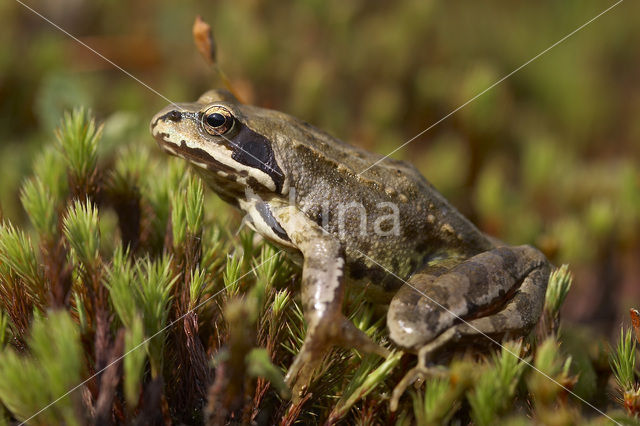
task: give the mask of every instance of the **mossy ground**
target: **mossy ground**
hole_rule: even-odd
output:
[[[236,235],[213,206],[220,201],[206,200],[203,185],[181,161],[154,157],[144,149],[124,148],[100,157],[97,152],[102,130],[84,109],[66,115],[57,132],[57,141],[35,161],[34,174],[23,183],[20,197],[32,224],[21,229],[4,220],[0,231],[0,399],[4,408],[3,421],[19,420],[34,424],[129,424],[172,423],[199,424],[274,423],[437,424],[454,420],[488,425],[500,420],[516,424],[533,420],[547,424],[606,423],[606,415],[627,422],[639,411],[635,343],[630,331],[623,335],[618,349],[609,351],[593,346],[574,361],[558,337],[558,313],[572,282],[567,267],[562,267],[551,278],[541,325],[529,336],[488,353],[456,357],[422,387],[406,392],[396,413],[389,410],[390,393],[416,358],[396,350],[387,361],[344,348],[332,350],[305,393],[292,401],[282,376],[302,344],[305,325],[298,301],[299,270],[281,252],[246,230]],[[390,346],[383,320],[360,294],[348,294],[345,310],[355,324],[375,339]],[[618,385],[614,387],[607,361],[609,357]],[[589,403],[575,398],[573,390],[588,396]]]

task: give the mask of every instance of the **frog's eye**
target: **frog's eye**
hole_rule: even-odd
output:
[[[222,135],[228,132],[232,129],[234,122],[234,118],[230,112],[230,111],[223,107],[219,106],[213,106],[206,110],[203,116],[203,127],[208,133],[215,136],[218,135]]]

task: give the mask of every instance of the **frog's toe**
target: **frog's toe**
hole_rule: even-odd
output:
[[[295,383],[299,374],[301,369],[302,363],[299,356],[297,356],[292,363],[289,368],[285,376],[285,382],[287,386],[291,389]]]
[[[390,403],[390,410],[393,412],[397,410],[400,399],[405,392],[407,388],[417,381],[423,382],[428,378],[439,377],[443,377],[447,374],[445,369],[434,367],[426,367],[422,365],[417,365],[417,366],[408,371],[402,379],[396,386],[393,391]]]
[[[285,378],[286,384],[291,388],[294,400],[301,397],[313,377],[314,370],[320,366],[325,355],[329,353],[332,347],[336,345],[366,353],[373,353],[385,358],[389,355],[389,351],[374,341],[345,317],[340,316],[324,323],[319,323],[309,326],[305,342],[290,367]]]
[[[335,343],[343,347],[355,349],[361,352],[376,354],[383,358],[387,358],[390,354],[389,350],[373,341],[366,333],[356,327],[352,322],[345,318],[342,318],[342,325],[339,333],[335,337]]]
[[[285,382],[292,392],[292,398],[295,402],[302,397],[312,378],[314,370],[321,364],[324,355],[328,350],[325,351],[326,346],[321,342],[310,340],[306,340],[297,356],[296,356],[285,377]]]
[[[285,382],[291,390],[292,399],[294,403],[300,400],[300,399],[305,393],[313,374],[313,372],[319,363],[317,360],[309,359],[304,353],[300,353],[295,359],[285,377]]]
[[[301,348],[290,367],[285,377],[286,384],[291,388],[294,401],[299,399],[305,392],[313,377],[314,370],[320,366],[325,355],[329,353],[332,347],[336,342],[335,335],[333,327],[320,326],[316,324],[308,327],[307,335]]]
[[[418,367],[414,367],[414,368],[408,371],[402,379],[395,387],[393,391],[390,403],[390,409],[393,413],[397,410],[399,402],[400,397],[405,393],[406,389],[422,376],[422,372]]]

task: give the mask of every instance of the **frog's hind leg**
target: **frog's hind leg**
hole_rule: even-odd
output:
[[[393,392],[390,406],[392,411],[396,410],[400,398],[407,388],[417,380],[424,380],[429,377],[443,376],[443,369],[429,364],[433,357],[444,349],[461,342],[468,344],[473,343],[482,343],[486,346],[491,344],[500,345],[502,340],[511,336],[521,336],[523,330],[529,329],[535,325],[528,322],[521,314],[520,310],[523,304],[529,304],[529,299],[526,293],[530,288],[523,287],[505,307],[502,311],[491,316],[463,322],[450,328],[441,334],[434,340],[419,349],[418,354],[418,364],[406,373],[402,380],[396,386]]]
[[[394,390],[391,402],[391,409],[396,410],[399,399],[409,385],[419,379],[441,374],[441,370],[429,366],[435,355],[447,348],[460,344],[479,343],[498,344],[507,336],[521,336],[535,326],[542,310],[549,272],[549,264],[540,252],[530,247],[504,247],[477,255],[439,276],[423,277],[417,280],[422,289],[415,285],[413,279],[400,291],[413,293],[398,293],[399,299],[396,310],[404,296],[402,307],[407,309],[406,298],[418,296],[419,302],[427,298],[428,304],[420,303],[412,304],[420,314],[431,313],[432,318],[422,318],[424,324],[433,327],[440,327],[440,334],[433,338],[428,334],[427,341],[418,349],[418,365],[407,373]],[[475,275],[484,275],[485,284],[498,287],[505,284],[498,281],[513,282],[512,296],[502,305],[492,302],[488,305],[466,310],[467,315],[458,315],[459,310],[456,306],[463,302],[449,293],[440,291],[439,284],[445,282],[454,283],[465,278],[472,284],[479,276],[473,277],[468,274],[476,268],[470,264],[483,265],[484,271],[480,274],[476,270]],[[407,331],[412,325],[419,326],[417,319],[409,324],[405,320],[404,329],[405,334],[398,334],[399,326],[395,324],[396,343],[402,344],[416,348],[419,343],[418,337],[409,338]],[[459,297],[473,301],[473,292],[467,288]],[[396,321],[408,318],[406,311],[393,317]],[[501,257],[509,262],[496,262],[495,256]],[[428,309],[439,309],[438,314]],[[405,339],[398,343],[398,336]]]

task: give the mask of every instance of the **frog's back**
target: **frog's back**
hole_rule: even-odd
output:
[[[382,265],[402,277],[407,277],[433,258],[449,256],[454,252],[464,258],[487,249],[491,245],[482,233],[453,207],[435,189],[411,164],[373,154],[348,144],[304,122],[290,117],[288,137],[278,144],[291,180],[291,187],[295,189],[296,205],[327,231],[337,236],[344,244],[354,278],[380,279],[384,273],[366,260],[366,256],[378,259]]]

